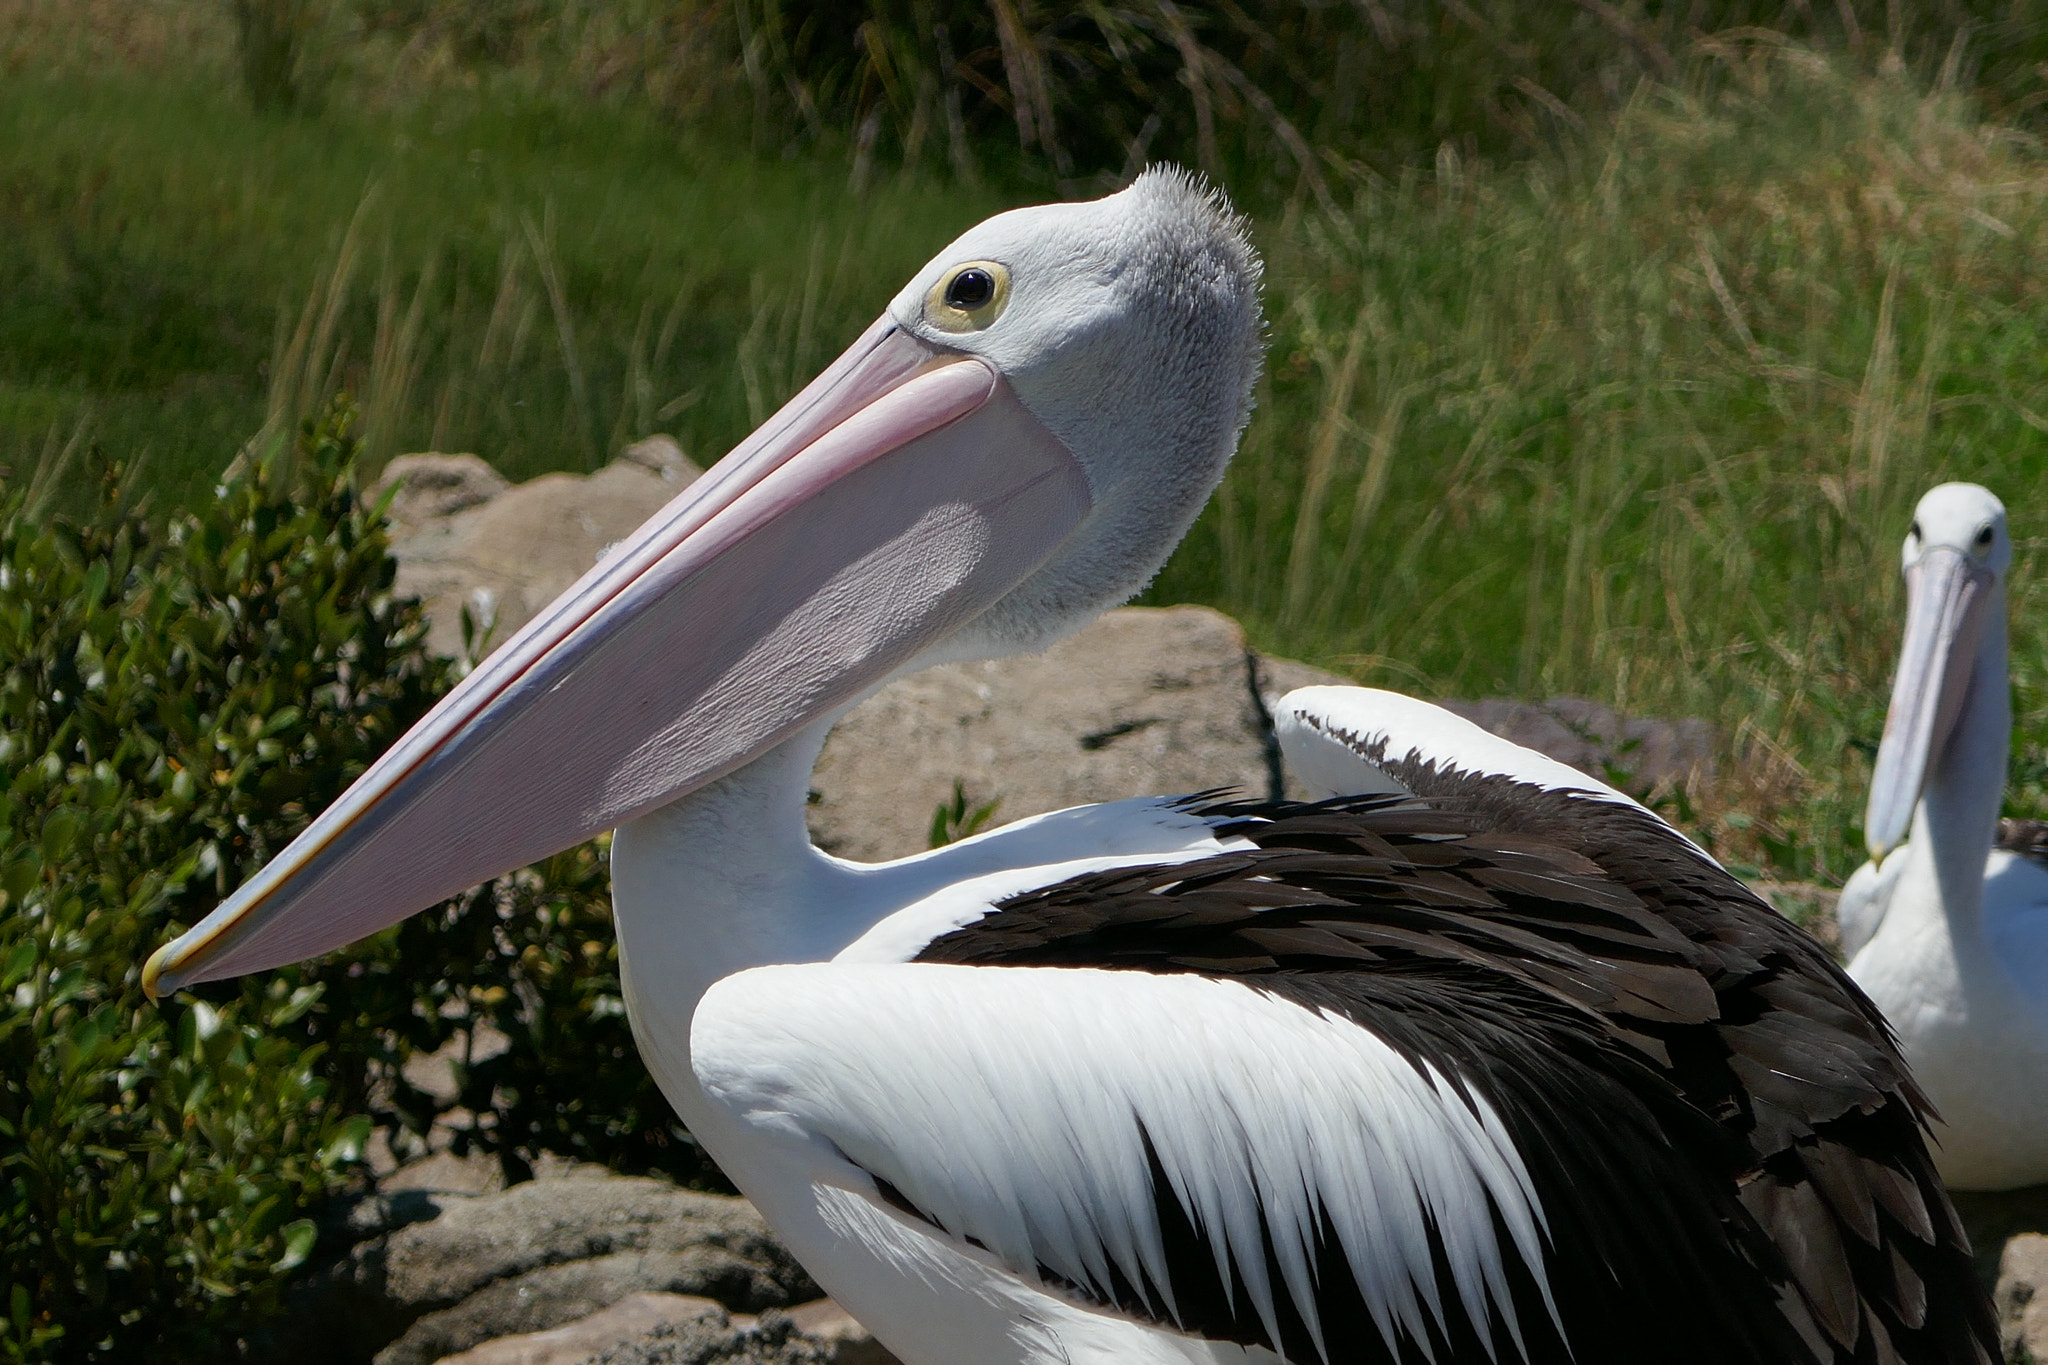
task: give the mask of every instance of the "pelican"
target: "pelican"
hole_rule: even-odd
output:
[[[2004,506],[1989,490],[1952,482],[1932,489],[1919,502],[1901,554],[1908,601],[1905,635],[1871,787],[1865,826],[1871,857],[1847,882],[1838,908],[1849,972],[1886,1014],[1917,1077],[1940,1114],[1934,1160],[1947,1182],[1959,1189],[1994,1190],[2048,1182],[2048,876],[2023,825],[1998,838],[2011,728],[2004,579],[2013,557]]]
[[[1305,689],[1278,709],[1285,752],[1326,802],[1261,805],[1217,793],[1129,800],[1043,815],[904,861],[858,866],[815,850],[803,824],[808,777],[832,721],[888,679],[933,663],[1037,649],[1135,592],[1157,571],[1219,480],[1247,417],[1261,350],[1257,259],[1227,203],[1180,173],[1155,169],[1108,199],[1009,212],[968,231],[915,276],[840,361],[463,681],[286,850],[144,970],[152,994],[319,954],[608,827],[625,996],[641,1054],[680,1115],[828,1291],[910,1365],[1236,1365],[1240,1362],[1990,1362],[1992,1320],[1921,1138],[1921,1103],[1878,1019],[1824,954],[1658,818],[1613,790],[1419,702],[1364,689]]]

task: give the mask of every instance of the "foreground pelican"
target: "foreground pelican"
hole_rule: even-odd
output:
[[[470,676],[286,851],[146,969],[152,992],[264,968],[337,947],[479,881],[614,826],[614,896],[627,1003],[643,1056],[682,1117],[824,1286],[910,1365],[1414,1361],[1989,1362],[1992,1321],[1919,1134],[1919,1101],[1877,1019],[1823,954],[1655,816],[1604,786],[1419,702],[1363,689],[1306,689],[1280,705],[1281,740],[1302,779],[1341,799],[1316,807],[1150,798],[1055,812],[901,862],[862,867],[815,851],[803,825],[808,776],[832,720],[890,677],[933,662],[1036,649],[1136,591],[1160,566],[1219,479],[1245,419],[1260,355],[1256,260],[1228,208],[1177,174],[1153,172],[1111,199],[1008,213],[970,231],[915,277],[840,362]]]
[[[1935,1160],[1948,1183],[1962,1189],[2003,1189],[2048,1182],[2048,869],[2025,851],[1995,846],[2011,731],[2004,578],[2013,557],[2004,506],[1976,484],[1944,484],[1923,496],[1902,550],[1908,602],[1905,636],[1869,798],[1865,835],[1873,857],[1845,885],[1839,912],[1850,973],[1886,1013],[1920,1082],[1941,1116]]]

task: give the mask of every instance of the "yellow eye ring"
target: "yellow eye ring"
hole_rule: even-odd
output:
[[[1010,292],[1010,275],[1006,267],[994,261],[971,261],[956,265],[947,270],[928,292],[925,301],[926,317],[932,324],[945,331],[959,333],[981,330],[994,322],[1005,310]]]

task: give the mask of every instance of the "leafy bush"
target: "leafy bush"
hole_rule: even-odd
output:
[[[0,983],[0,1238],[9,1310],[0,1345],[7,1358],[83,1360],[193,1353],[272,1300],[278,1282],[312,1245],[303,1207],[333,1187],[369,1129],[333,1091],[316,980],[287,971],[210,1001],[160,1013],[141,997],[138,968],[175,920],[191,921],[284,840],[432,700],[439,677],[419,654],[419,609],[393,601],[383,538],[347,485],[345,429],[333,424],[309,438],[302,498],[277,471],[260,469],[226,489],[206,514],[153,526],[124,505],[114,478],[99,516],[80,524],[48,519],[18,485],[0,499]]]
[[[126,505],[116,470],[97,515],[76,523],[44,516],[28,488],[0,483],[0,1361],[218,1359],[313,1245],[309,1206],[348,1181],[375,1123],[414,1147],[438,1115],[399,1072],[411,1054],[492,1029],[511,1038],[509,1050],[459,1071],[469,1122],[455,1145],[495,1154],[516,1179],[542,1150],[715,1181],[641,1068],[622,1017],[601,852],[587,846],[495,883],[324,962],[211,987],[158,1011],[141,997],[138,971],[149,950],[206,912],[326,804],[445,689],[448,665],[425,655],[419,606],[395,598],[382,522],[354,491],[350,411],[343,405],[301,435],[295,458],[260,463],[230,482],[205,511],[155,524]]]

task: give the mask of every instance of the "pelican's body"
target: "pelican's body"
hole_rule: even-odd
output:
[[[1040,816],[891,865],[860,865],[817,851],[804,828],[804,803],[812,764],[824,738],[822,728],[798,736],[754,766],[617,830],[612,849],[615,918],[625,994],[640,1054],[691,1131],[829,1293],[907,1361],[1048,1362],[1061,1347],[1075,1360],[1146,1362],[1243,1359],[1235,1345],[1217,1355],[1195,1340],[1078,1305],[875,1198],[872,1178],[802,1129],[783,1128],[706,1094],[693,1042],[706,992],[721,989],[711,1068],[723,1075],[747,1065],[730,1054],[754,1040],[746,1016],[762,1009],[788,1027],[839,1030],[850,1024],[843,994],[861,992],[862,978],[807,977],[804,965],[852,958],[879,967],[906,961],[946,924],[1009,894],[1094,868],[1191,856],[1221,848],[1208,823],[1166,800],[1140,799]],[[904,994],[880,982],[875,1000],[900,1004]],[[1034,1337],[1016,1331],[1025,1322],[1040,1324]]]
[[[936,258],[826,374],[466,679],[289,848],[145,969],[152,991],[270,966],[339,945],[460,889],[609,827],[626,1003],[643,1056],[683,1118],[814,1275],[909,1365],[1124,1365],[1128,1362],[1501,1362],[1977,1365],[1993,1358],[1992,1319],[1921,1138],[1918,1099],[1879,1020],[1824,955],[1659,818],[1601,784],[1414,700],[1352,688],[1304,689],[1276,709],[1281,746],[1319,806],[1158,797],[1052,813],[890,865],[858,866],[814,850],[803,825],[810,770],[832,721],[890,678],[934,662],[1038,649],[1130,595],[1159,568],[1218,481],[1246,416],[1259,353],[1256,258],[1225,207],[1177,175],[1150,172],[1120,196],[996,217]]]
[[[2048,870],[2026,852],[1995,846],[2011,730],[2003,577],[2011,554],[2002,505],[1975,485],[1943,485],[1923,498],[1904,552],[1915,598],[1866,823],[1875,857],[1850,878],[1839,911],[1850,973],[1884,1011],[1941,1120],[1935,1158],[1946,1180],[1957,1189],[1999,1189],[2048,1182]],[[1899,845],[1900,811],[1910,811],[1910,837]]]

